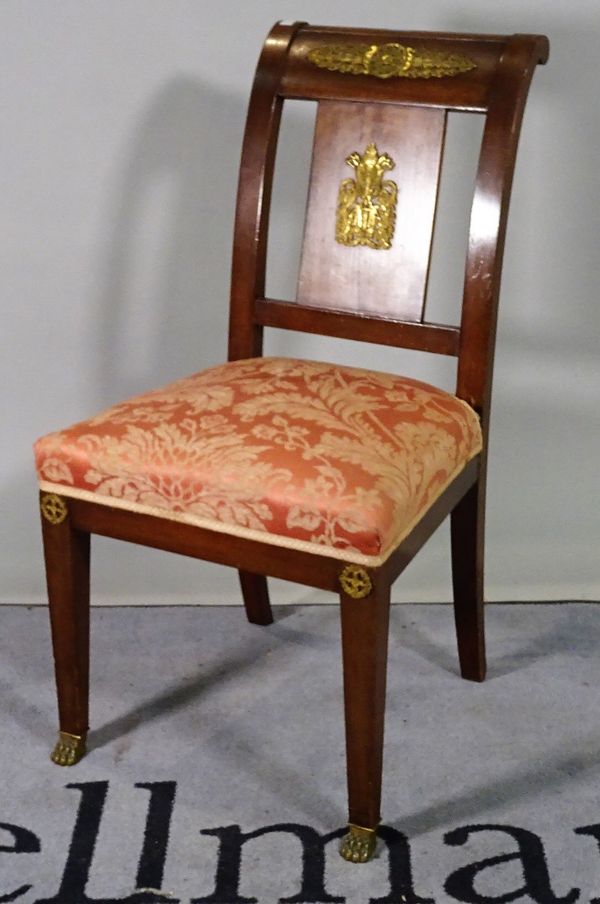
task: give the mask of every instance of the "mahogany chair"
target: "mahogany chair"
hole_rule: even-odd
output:
[[[483,551],[486,460],[496,316],[509,198],[521,119],[534,67],[548,58],[548,39],[536,35],[490,36],[313,27],[298,23],[274,26],[262,51],[251,96],[241,160],[234,241],[228,362],[116,406],[91,419],[38,440],[36,451],[60,723],[53,762],[71,766],[83,756],[88,728],[89,601],[90,534],[100,534],[238,568],[247,618],[258,626],[272,623],[266,575],[337,592],[340,598],[350,826],[341,846],[342,857],[357,862],[372,857],[380,811],[388,623],[391,585],[443,519],[450,513],[455,617],[462,677],[484,680]],[[485,116],[473,201],[460,326],[426,322],[424,303],[448,110]],[[302,260],[296,301],[289,302],[264,297],[270,199],[282,105],[289,98],[318,101]],[[456,395],[402,376],[293,359],[262,357],[264,327],[305,331],[458,357]]]

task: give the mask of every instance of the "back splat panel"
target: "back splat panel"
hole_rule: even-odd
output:
[[[332,309],[356,311],[414,322],[422,321],[445,130],[446,110],[385,104],[321,101],[317,113],[309,195],[297,299],[300,304]]]

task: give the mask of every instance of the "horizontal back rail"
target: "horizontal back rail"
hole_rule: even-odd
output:
[[[417,323],[358,313],[303,306],[294,303],[270,299],[257,299],[254,308],[256,322],[262,326],[319,334],[391,346],[425,350],[442,355],[457,356],[459,351],[460,328],[428,323]]]

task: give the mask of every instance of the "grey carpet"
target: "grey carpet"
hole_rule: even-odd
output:
[[[489,679],[481,686],[458,678],[451,607],[434,605],[394,607],[391,628],[383,811],[386,837],[374,862],[359,866],[344,863],[328,843],[323,877],[319,836],[344,825],[345,783],[338,614],[335,606],[278,609],[276,624],[266,629],[248,625],[240,608],[98,609],[93,613],[92,728],[88,757],[73,769],[60,769],[47,760],[56,727],[47,614],[43,608],[0,608],[0,686],[2,702],[0,749],[0,901],[51,901],[55,904],[195,900],[217,904],[289,901],[434,902],[587,901],[600,898],[600,607],[589,605],[489,605],[488,610]]]

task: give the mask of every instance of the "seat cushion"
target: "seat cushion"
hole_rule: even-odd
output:
[[[310,550],[360,564],[379,565],[417,523],[431,505],[482,446],[478,416],[465,402],[433,386],[408,378],[337,365],[283,358],[258,358],[220,365],[118,404],[92,418],[38,440],[35,447],[38,476],[44,490],[294,548]]]

